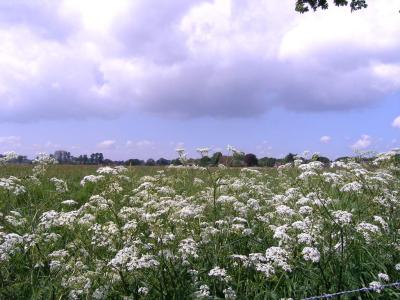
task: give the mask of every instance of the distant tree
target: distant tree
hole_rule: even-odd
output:
[[[233,158],[233,159],[229,161],[229,166],[234,167],[242,167],[246,166],[246,165],[243,159]]]
[[[288,153],[290,154],[286,155],[284,159],[283,158],[284,163],[290,163],[294,162],[294,161],[296,154]]]
[[[94,164],[102,164],[104,159],[104,157],[102,153],[92,153],[90,156],[89,163]]]
[[[329,5],[328,0],[297,0],[295,10],[298,12],[303,13],[307,12],[311,10],[315,11],[319,9],[323,9],[324,10],[329,8]],[[368,5],[366,0],[333,0],[334,5],[339,6],[345,6],[350,5],[351,11],[356,11],[365,8],[367,8]]]
[[[85,154],[84,154],[82,158],[82,163],[84,164],[88,164],[89,160],[88,156]]]
[[[249,153],[244,156],[244,163],[245,163],[247,167],[257,166],[258,164],[258,160],[255,154]]]
[[[136,166],[143,165],[144,163],[144,161],[139,159],[130,159],[126,161],[125,164],[125,165]]]
[[[245,154],[244,152],[234,149],[232,152],[232,155],[230,160],[228,156],[228,165],[235,167],[240,167],[245,166],[244,158]]]
[[[155,166],[156,164],[155,160],[150,158],[150,159],[147,160],[145,164],[147,166]]]
[[[232,157],[230,158],[232,159],[228,159],[229,163],[232,167],[242,167],[246,165],[244,161],[244,153],[240,152],[234,152]]]
[[[20,162],[20,164],[24,162],[27,158],[26,156],[18,155],[17,159],[16,160],[19,164]]]
[[[111,165],[116,164],[115,162],[109,159],[105,159],[104,161],[103,159],[103,164],[107,165]]]
[[[207,156],[203,156],[199,161],[199,165],[202,166],[207,166],[211,164],[211,158]]]
[[[261,166],[270,167],[274,167],[277,161],[277,159],[275,158],[269,157],[266,157],[259,159],[258,164]]]
[[[346,162],[351,159],[351,157],[345,156],[344,157],[340,157],[334,160],[337,161],[341,161]]]
[[[221,157],[223,156],[221,152],[215,152],[212,156],[210,160],[210,164],[215,166],[219,164]]]
[[[182,165],[182,163],[180,159],[178,157],[177,159],[173,159],[171,162],[172,165],[179,166],[177,165]]]
[[[171,161],[164,158],[161,158],[157,160],[156,163],[157,165],[162,166],[170,165]]]
[[[329,164],[330,163],[330,159],[326,157],[322,156],[317,155],[319,154],[314,154],[311,159],[313,161],[317,161],[321,162],[325,164]]]

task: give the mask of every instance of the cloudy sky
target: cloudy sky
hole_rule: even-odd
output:
[[[13,150],[31,157],[38,153],[64,149],[76,154],[102,151],[107,157],[117,159],[159,157],[175,157],[174,148],[183,145],[192,153],[195,148],[206,146],[216,149],[225,149],[227,143],[260,156],[282,156],[289,152],[315,151],[333,157],[350,154],[356,149],[381,151],[400,146],[400,4],[398,0],[370,0],[368,9],[353,13],[347,8],[337,8],[301,15],[294,11],[294,0],[83,0],[1,0],[0,6],[0,152]]]

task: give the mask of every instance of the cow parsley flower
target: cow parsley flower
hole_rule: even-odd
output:
[[[229,299],[232,300],[236,299],[236,294],[234,290],[230,287],[227,287],[229,288],[223,290],[224,296],[225,299]]]
[[[316,248],[310,247],[305,247],[302,251],[303,258],[307,261],[318,262],[319,262],[320,258],[320,253]]]
[[[280,205],[276,207],[276,211],[278,215],[287,217],[291,217],[294,213],[294,210],[289,207],[285,205]]]
[[[92,297],[93,299],[98,300],[106,299],[107,297],[108,292],[109,288],[108,286],[103,286],[98,288],[93,292]]]
[[[119,173],[118,169],[113,168],[108,166],[104,166],[106,167],[102,167],[98,168],[96,172],[99,174],[116,175]]]
[[[55,187],[57,192],[60,193],[64,193],[68,191],[68,187],[66,182],[62,180],[55,177],[54,177],[50,179],[50,182],[54,184]]]
[[[85,176],[80,182],[80,183],[81,186],[85,186],[87,182],[95,183],[100,181],[104,179],[104,176],[102,175],[87,175],[89,176]]]
[[[150,290],[146,287],[141,287],[138,289],[138,293],[141,295],[147,295],[149,291]]]
[[[266,260],[276,266],[281,268],[286,271],[290,272],[291,268],[288,262],[289,255],[287,251],[280,247],[271,247],[266,250],[265,255]]]
[[[313,212],[313,208],[309,206],[301,206],[298,211],[300,211],[298,212],[302,215],[309,215]]]
[[[6,163],[15,159],[17,159],[18,155],[13,151],[8,151],[10,152],[6,152],[2,155],[4,156],[0,156],[0,166],[3,165],[7,164]]]
[[[362,222],[363,223],[359,223],[356,227],[356,230],[361,233],[366,241],[369,242],[371,241],[371,234],[379,234],[380,232],[379,227],[370,223]]]
[[[358,182],[352,182],[344,185],[340,190],[342,192],[360,192],[363,186]]]
[[[23,243],[23,237],[17,234],[13,233],[8,233],[10,234],[6,234],[3,236],[0,235],[0,262],[6,261],[10,259],[10,256],[17,252],[19,249],[19,247],[17,247]]]
[[[390,279],[388,275],[384,273],[379,273],[378,276],[379,279],[383,281],[389,282]]]
[[[182,240],[179,245],[179,249],[178,251],[181,255],[182,259],[186,260],[187,259],[190,257],[196,258],[198,257],[197,252],[197,244],[192,238],[188,238],[183,240]]]
[[[383,289],[383,288],[381,283],[377,281],[374,281],[369,283],[369,287],[373,289],[373,291],[380,293]]]
[[[271,276],[275,274],[275,268],[269,263],[257,263],[255,267],[256,267],[256,270],[262,273],[263,273],[266,278],[270,278]]]
[[[209,286],[204,284],[199,287],[199,292],[198,290],[195,294],[197,298],[208,298],[210,295],[210,290]]]
[[[215,267],[209,271],[208,275],[211,277],[214,277],[222,281],[228,282],[230,280],[230,276],[228,276],[226,270],[223,268],[221,268],[217,266]]]
[[[303,244],[310,245],[311,245],[314,239],[313,238],[310,234],[306,233],[302,233],[297,236],[298,242]]]
[[[61,203],[68,206],[72,206],[77,204],[79,203],[73,200],[64,200],[66,201],[62,201]]]
[[[388,229],[388,225],[386,221],[380,216],[374,216],[374,221],[380,224],[382,228],[382,229],[386,230]]]
[[[332,212],[334,219],[337,224],[342,225],[350,224],[352,219],[352,214],[346,211],[343,211],[340,210]]]
[[[202,148],[197,148],[196,151],[203,157],[209,156],[208,155],[210,149],[206,147]]]

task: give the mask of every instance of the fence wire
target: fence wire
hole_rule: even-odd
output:
[[[400,288],[400,281],[392,283],[383,285],[382,285],[370,287],[365,287],[358,289],[351,290],[338,292],[337,293],[327,294],[305,298],[301,299],[304,300],[313,300],[328,299],[332,299],[337,297],[355,293],[375,292],[379,292],[385,289],[394,288]]]

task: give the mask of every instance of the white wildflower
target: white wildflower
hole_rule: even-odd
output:
[[[214,277],[222,281],[226,281],[226,282],[230,280],[230,276],[228,276],[226,270],[223,268],[221,268],[217,266],[215,267],[209,271],[208,275],[211,277]]]
[[[138,289],[138,293],[141,295],[147,295],[149,291],[150,290],[146,287],[141,287]]]
[[[346,211],[343,211],[340,210],[332,212],[334,219],[337,224],[342,225],[350,224],[352,219],[352,214]]]
[[[236,294],[234,290],[230,287],[227,287],[229,288],[223,290],[224,296],[225,299],[229,299],[231,300],[236,299]]]
[[[379,273],[378,276],[379,279],[383,281],[389,282],[390,279],[388,275],[384,273]]]
[[[310,247],[305,247],[302,251],[303,258],[307,261],[318,262],[319,262],[320,258],[320,253],[316,248]]]
[[[344,185],[340,190],[342,192],[360,192],[363,186],[358,182],[352,182]]]

